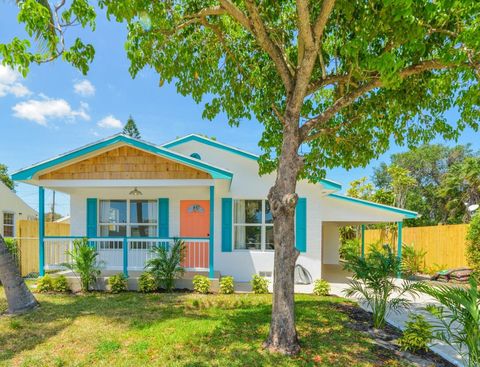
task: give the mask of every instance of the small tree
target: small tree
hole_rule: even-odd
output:
[[[6,165],[2,164],[0,164],[0,181],[4,183],[9,189],[14,190],[14,181],[13,181],[8,173],[8,169]]]
[[[122,133],[131,137],[138,139],[142,138],[141,137],[140,133],[136,125],[136,123],[132,117],[133,116],[129,116],[129,117],[126,124],[123,129]]]
[[[147,261],[146,266],[154,276],[158,285],[166,289],[167,292],[171,292],[174,286],[174,281],[183,275],[184,269],[181,265],[185,252],[185,245],[184,240],[176,239],[172,247],[167,246],[162,244],[154,247],[152,251],[155,257]]]
[[[470,266],[473,268],[476,275],[480,277],[480,213],[473,216],[468,229],[467,236],[467,250],[466,248],[467,256],[467,260]]]
[[[71,263],[64,264],[64,266],[73,271],[80,278],[81,288],[84,293],[90,291],[92,285],[95,284],[97,278],[101,272],[102,262],[97,261],[98,253],[94,247],[90,247],[87,238],[73,240],[73,248],[71,251],[67,251],[67,256],[71,257]]]

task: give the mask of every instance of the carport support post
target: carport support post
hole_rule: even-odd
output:
[[[45,233],[45,198],[44,187],[39,186],[39,221],[38,225],[39,243],[39,275],[44,277],[45,272],[44,267],[45,269],[44,237]]]
[[[402,257],[402,238],[403,222],[397,222],[398,233],[397,234],[397,257],[399,262],[401,263]],[[397,278],[401,278],[401,270],[400,267],[397,274]]]
[[[361,227],[361,257],[364,258],[365,256],[365,224],[362,224]]]
[[[209,231],[210,231],[209,236],[209,278],[214,279],[214,218],[215,218],[214,214],[215,186],[210,186],[209,189],[210,212],[209,225],[210,226]]]

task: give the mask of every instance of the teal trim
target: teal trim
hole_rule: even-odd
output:
[[[342,189],[342,185],[336,182],[326,179],[321,179],[319,182],[323,185],[325,189],[338,191]]]
[[[174,240],[179,239],[188,241],[189,240],[209,240],[209,237],[170,237],[166,238],[162,237],[143,237],[133,236],[131,237],[126,237],[127,239],[136,240],[142,240],[146,241],[151,240]],[[121,236],[98,237],[74,236],[44,236],[44,239],[81,239],[86,238],[90,240],[96,240],[121,239],[126,238]]]
[[[402,259],[402,252],[403,232],[403,224],[402,222],[398,222],[397,224],[398,228],[397,239],[397,257],[400,263],[401,263]],[[397,278],[401,278],[401,267],[399,267]]]
[[[45,257],[44,248],[45,226],[45,200],[44,187],[40,186],[39,189],[39,275],[44,277],[45,273]]]
[[[362,224],[361,227],[361,257],[364,258],[365,256],[365,224]]]
[[[158,155],[184,164],[209,173],[215,179],[232,179],[233,175],[231,172],[222,169],[180,154],[169,150],[164,147],[158,147],[152,144],[148,143],[123,135],[116,135],[112,137],[65,154],[53,159],[40,163],[19,171],[13,174],[12,178],[17,181],[24,180],[29,180],[33,178],[35,174],[39,172],[67,162],[74,159],[82,156],[113,145],[119,143],[125,143],[143,150],[151,152]]]
[[[403,215],[408,219],[415,218],[417,217],[418,213],[411,211],[390,206],[385,205],[364,200],[356,198],[341,195],[332,193],[327,196],[332,198],[342,200],[359,204],[379,209],[384,210]]]
[[[158,219],[159,223],[158,232],[158,236],[161,238],[168,238],[169,236],[169,199],[167,198],[161,198],[159,199],[158,200]]]
[[[128,276],[128,242],[126,237],[124,237],[123,240],[122,248],[123,250],[123,272],[124,276],[128,278],[129,274]]]
[[[189,155],[191,156],[190,157],[200,160],[201,160],[201,156],[197,153],[193,153]]]
[[[295,245],[298,251],[302,252],[306,252],[307,242],[307,228],[306,224],[307,220],[307,202],[306,198],[299,198],[297,203],[296,210],[296,224],[295,229],[296,227],[295,240]]]
[[[233,222],[232,217],[233,217],[232,213],[233,205],[233,200],[230,198],[222,198],[222,248],[221,246],[222,252],[232,252],[232,228]]]
[[[97,235],[97,222],[98,224],[97,215],[97,199],[95,198],[87,198],[86,205],[86,211],[87,217],[86,221],[87,225],[86,232],[87,237],[96,237]]]
[[[209,245],[209,278],[214,278],[214,217],[215,219],[214,212],[215,207],[214,203],[215,195],[215,190],[214,186],[210,186],[209,194],[210,198],[210,222]]]

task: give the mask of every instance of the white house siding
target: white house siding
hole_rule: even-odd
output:
[[[15,230],[17,221],[23,219],[36,219],[37,212],[29,206],[12,191],[2,182],[0,182],[0,233],[3,237],[3,227],[4,219],[3,217],[5,212],[12,213],[14,214]]]

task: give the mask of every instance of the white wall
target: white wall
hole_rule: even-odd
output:
[[[323,240],[322,244],[323,248],[323,264],[332,264],[336,265],[339,264],[340,257],[339,254],[340,245],[339,226],[334,223],[323,223]]]
[[[3,237],[3,218],[4,212],[9,212],[14,213],[14,217],[15,225],[18,220],[23,219],[36,219],[36,211],[29,206],[13,192],[2,182],[0,182],[0,233]]]

